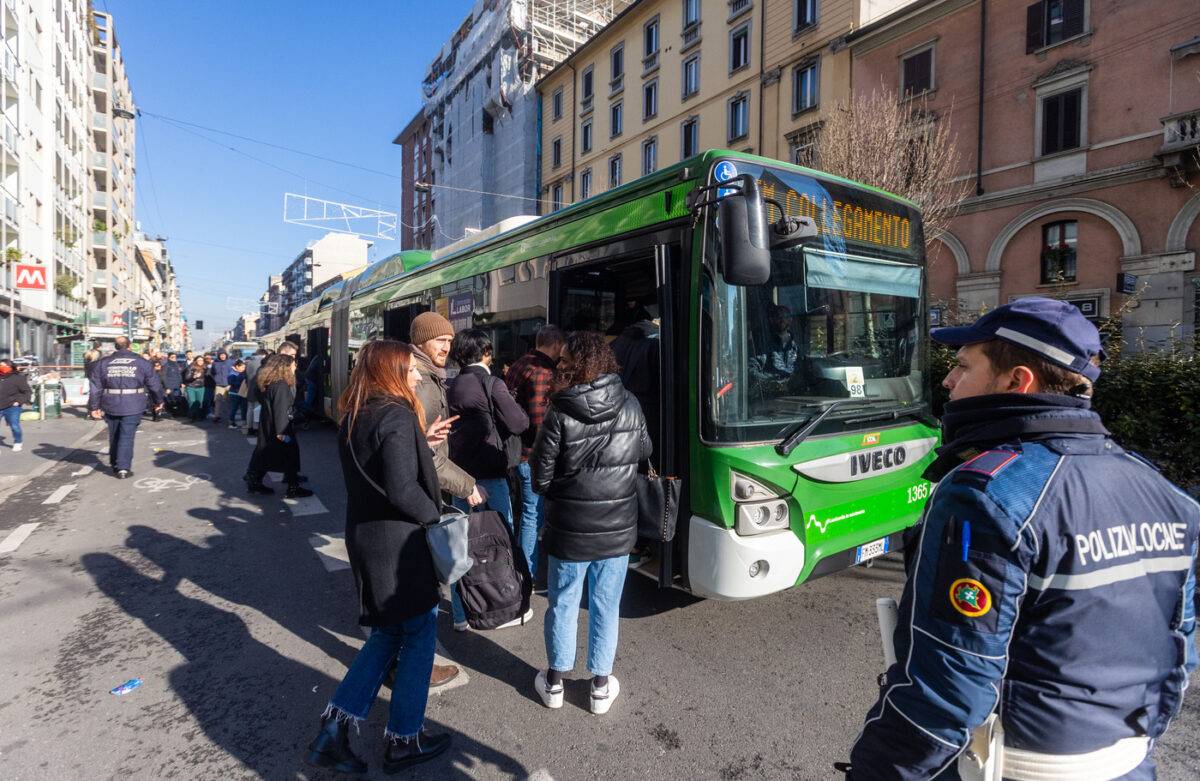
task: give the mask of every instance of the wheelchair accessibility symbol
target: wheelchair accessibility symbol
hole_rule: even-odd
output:
[[[736,165],[730,161],[723,161],[716,166],[714,176],[717,182],[726,182],[735,179],[738,175],[738,171]],[[734,193],[739,191],[735,188],[719,188],[717,191],[718,198]]]

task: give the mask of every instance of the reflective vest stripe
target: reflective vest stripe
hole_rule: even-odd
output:
[[[1049,589],[1070,590],[1087,590],[1142,577],[1155,573],[1179,571],[1187,571],[1193,564],[1191,556],[1174,556],[1139,560],[1088,573],[1076,574],[1055,574],[1048,577],[1030,575],[1029,586],[1037,591],[1044,591]]]

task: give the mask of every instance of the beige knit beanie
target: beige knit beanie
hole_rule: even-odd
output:
[[[420,314],[411,322],[409,342],[414,345],[419,345],[430,340],[443,336],[454,336],[454,330],[452,324],[438,312],[428,311]]]

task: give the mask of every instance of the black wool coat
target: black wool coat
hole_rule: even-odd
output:
[[[634,395],[624,388],[617,374],[606,374],[589,384],[574,385],[551,396],[548,412],[538,432],[530,459],[534,491],[544,495],[546,523],[543,542],[549,555],[568,561],[589,561],[629,554],[637,540],[638,511],[635,484],[639,462],[650,458],[652,448],[643,414]]]
[[[8,408],[15,405],[23,405],[31,403],[32,393],[26,374],[14,371],[6,375],[0,376],[0,409]]]
[[[258,398],[262,405],[256,449],[253,464],[261,472],[272,471],[291,473],[299,470],[300,455],[292,420],[295,395],[295,389],[283,380],[278,380],[259,392]],[[278,440],[278,435],[290,436],[290,442],[285,443]]]
[[[502,439],[521,434],[530,426],[527,414],[517,403],[502,379],[493,378],[490,404],[485,389],[485,378],[492,376],[486,367],[472,365],[465,368],[449,386],[447,396],[450,414],[460,416],[449,434],[450,459],[477,480],[503,478],[509,472]]]
[[[339,431],[339,452],[347,494],[346,545],[360,600],[360,624],[368,626],[391,626],[431,609],[440,601],[440,588],[422,525],[437,521],[441,514],[439,484],[430,449],[418,426],[414,412],[400,400],[379,398],[370,400],[359,413],[352,428],[344,418]]]

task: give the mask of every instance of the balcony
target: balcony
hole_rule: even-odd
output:
[[[18,223],[18,208],[16,199],[4,191],[3,196],[3,213],[4,217],[11,225],[15,230]]]
[[[17,58],[15,53],[9,44],[5,42],[2,48],[2,57],[3,59],[2,68],[4,75],[11,83],[11,85],[15,87],[17,79]]]
[[[1166,117],[1161,120],[1164,132],[1163,145],[1159,151],[1160,156],[1181,152],[1200,144],[1200,109],[1195,109],[1190,111]]]
[[[109,126],[109,117],[105,114],[97,112],[94,112],[92,116],[92,128],[98,130],[108,132]]]
[[[108,194],[103,192],[97,192],[93,194],[92,201],[92,205],[94,209],[98,209],[106,211],[110,209],[110,202]]]
[[[14,123],[5,115],[2,123],[3,127],[2,132],[3,142],[6,149],[14,158],[19,157],[19,148],[18,144],[19,138],[19,133]]]
[[[97,170],[103,170],[107,168],[108,156],[103,152],[93,152],[90,157],[91,165],[92,169]]]
[[[108,79],[106,74],[98,73],[93,75],[92,84],[93,89],[107,92],[109,89]]]
[[[734,19],[750,8],[752,4],[752,0],[729,0],[729,19]]]

